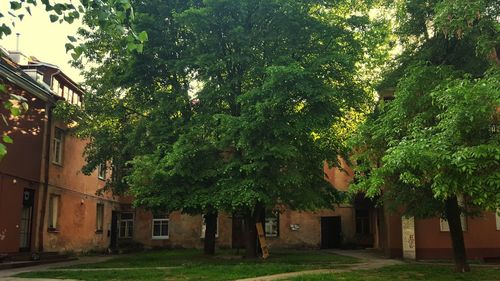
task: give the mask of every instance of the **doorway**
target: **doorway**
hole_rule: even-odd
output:
[[[235,249],[241,249],[245,248],[244,231],[244,221],[242,216],[234,215],[233,214],[232,223],[232,248]]]
[[[341,217],[339,216],[333,216],[331,217],[321,217],[321,248],[324,249],[340,248],[342,242],[342,238]]]
[[[110,244],[109,248],[113,251],[117,249],[117,245],[118,229],[118,212],[116,211],[112,211],[111,223],[109,232],[110,240]]]
[[[20,252],[29,252],[31,249],[31,245],[32,227],[33,217],[34,201],[35,191],[30,189],[24,189],[23,194],[22,202],[23,202],[21,213],[20,228],[20,244],[19,248]]]

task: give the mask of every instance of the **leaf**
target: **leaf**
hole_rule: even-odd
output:
[[[65,46],[66,52],[70,52],[69,51],[75,48],[73,44],[69,43],[66,43]]]
[[[55,22],[60,18],[56,15],[50,15],[49,17],[51,22],[54,23]]]
[[[21,8],[22,6],[22,4],[20,2],[16,1],[10,1],[10,8],[13,10],[17,10]]]
[[[139,32],[138,39],[143,43],[148,41],[148,35],[146,31],[142,31],[140,34]]]
[[[13,143],[13,141],[11,137],[7,135],[4,135],[2,139],[4,143],[11,144]]]
[[[0,84],[0,92],[4,92],[5,94],[6,90],[6,86],[4,84]]]
[[[78,40],[73,36],[67,36],[67,37],[71,42],[75,42]]]

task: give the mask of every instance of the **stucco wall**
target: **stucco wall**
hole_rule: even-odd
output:
[[[108,232],[110,230],[112,210],[119,209],[118,197],[113,197],[110,193],[98,194],[96,192],[104,187],[105,181],[98,179],[96,170],[89,176],[82,174],[81,169],[85,163],[83,152],[87,142],[73,136],[68,132],[64,136],[62,165],[55,164],[50,161],[49,174],[49,189],[47,199],[48,201],[51,194],[60,196],[58,218],[58,225],[57,230],[49,230],[48,226],[49,216],[49,203],[46,204],[46,214],[44,222],[44,251],[70,251],[79,252],[93,250],[103,250],[108,248],[110,242]],[[96,217],[97,203],[104,203],[103,228],[102,233],[96,232]],[[52,128],[57,127],[65,130],[65,125],[56,121]]]
[[[491,257],[500,257],[500,230],[496,229],[495,213],[489,212],[480,217],[474,218],[467,218],[467,229],[464,233],[465,246],[467,250],[468,258],[473,259],[479,259]],[[440,222],[438,218],[432,218],[434,219],[416,220],[415,224],[417,259],[433,259],[452,258],[451,240],[449,232],[440,231]]]

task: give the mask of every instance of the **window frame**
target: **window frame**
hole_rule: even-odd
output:
[[[48,207],[48,212],[49,214],[47,222],[47,228],[49,232],[57,232],[59,229],[59,219],[58,221],[60,210],[60,205],[61,196],[58,194],[50,194],[49,198]]]
[[[65,136],[65,132],[62,128],[54,127],[54,133],[52,141],[52,163],[61,166],[63,165],[64,151]],[[58,133],[60,133],[60,138],[57,137]]]
[[[121,239],[132,239],[134,235],[135,221],[134,222],[135,216],[133,212],[122,212],[124,213],[120,213],[120,217],[118,221],[118,238]],[[122,215],[124,214],[131,214],[132,218],[128,219],[122,219]],[[122,235],[122,222],[124,222],[126,223],[125,230],[125,235]],[[132,228],[132,232],[130,236],[129,234],[129,229]]]
[[[169,239],[170,227],[169,216],[167,215],[159,215],[157,216],[153,215],[151,222],[151,239],[154,240],[165,240]],[[160,225],[160,235],[155,235],[154,231],[155,229],[155,223],[159,223]],[[163,223],[166,223],[167,228],[167,232],[166,235],[162,235],[162,227]]]
[[[97,170],[97,175],[99,180],[103,180],[103,182],[106,178],[106,174],[107,168],[106,164],[99,164]]]
[[[269,213],[266,213],[265,217],[264,226],[264,234],[266,238],[276,238],[280,237],[280,213],[278,212],[273,212]],[[269,225],[271,229],[271,224],[273,220],[275,223],[276,229],[275,233],[268,232],[268,225]]]
[[[99,201],[96,205],[96,233],[103,233],[104,227],[104,203],[100,202]]]
[[[370,212],[368,209],[355,209],[355,230],[357,235],[370,235],[372,231],[371,227]],[[358,228],[358,222],[360,227],[361,225],[361,229]],[[367,212],[365,216],[364,212]]]

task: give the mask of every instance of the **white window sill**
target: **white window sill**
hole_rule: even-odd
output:
[[[154,236],[153,235],[152,240],[168,240],[169,238],[169,236]]]

